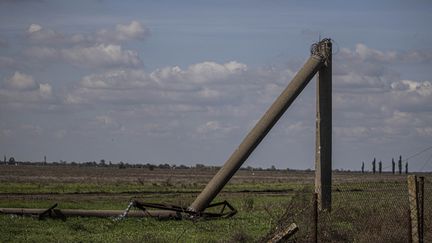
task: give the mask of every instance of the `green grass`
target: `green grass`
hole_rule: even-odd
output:
[[[76,183],[48,182],[35,183],[15,182],[2,182],[0,185],[0,192],[5,193],[89,193],[143,193],[158,192],[162,193],[169,192],[192,192],[199,193],[204,188],[205,184],[189,183],[168,184],[164,182],[160,183],[144,183],[126,182],[118,183],[114,182],[106,183],[88,183],[80,182]],[[305,186],[297,183],[277,183],[241,182],[243,183],[227,184],[224,190],[225,192],[262,191],[270,190],[273,191],[288,191],[297,190]]]
[[[238,195],[229,199],[240,211],[236,216],[229,219],[201,220],[196,221],[188,220],[159,220],[151,218],[130,218],[117,222],[109,218],[102,219],[94,218],[81,218],[71,217],[64,222],[59,220],[49,219],[40,221],[29,217],[22,217],[7,215],[0,215],[0,230],[1,240],[5,242],[81,242],[199,242],[226,242],[236,238],[239,232],[243,232],[250,239],[258,239],[267,233],[274,222],[277,215],[282,213],[282,206],[287,198],[282,196],[272,197],[256,197],[252,198],[242,195]],[[75,202],[60,202],[60,208],[70,208],[93,209],[123,209],[127,206],[127,202],[121,201],[79,201]],[[45,208],[53,202],[42,200],[30,202],[15,200],[15,206]],[[263,210],[269,203],[275,204],[271,209],[274,215],[270,215]],[[167,198],[159,198],[157,201],[174,201]],[[8,203],[2,202],[2,207],[8,207]],[[187,200],[188,198],[177,198],[176,200]]]
[[[2,216],[0,226],[2,229],[2,241],[7,242],[54,242],[58,241],[63,242],[170,242],[216,242],[233,236],[235,232],[247,230],[251,232],[250,238],[258,238],[267,231],[268,226],[256,222],[253,225],[248,217],[239,217],[223,220],[202,221],[194,222],[188,220],[178,221],[160,221],[148,218],[138,219],[128,219],[118,222],[114,222],[109,219],[81,218],[71,218],[64,222],[50,219],[39,221],[28,218],[18,217]]]
[[[53,219],[38,220],[34,218],[9,215],[0,215],[0,242],[250,242],[257,241],[274,231],[276,226],[282,227],[294,222],[300,227],[293,239],[300,243],[312,240],[313,225],[312,218],[312,184],[294,181],[284,182],[277,180],[270,181],[266,180],[239,180],[229,183],[214,201],[227,200],[240,212],[232,218],[211,220],[159,220],[152,218],[127,218],[117,222],[110,218],[91,218],[71,217],[64,221]],[[378,179],[362,181],[355,175],[346,175],[346,180],[335,183],[333,187],[332,211],[319,213],[319,237],[322,242],[406,242],[408,238],[408,204],[405,180],[388,180],[382,181]],[[132,181],[114,181],[65,182],[58,180],[34,182],[4,181],[0,184],[0,207],[47,208],[58,202],[60,209],[109,209],[124,210],[130,200],[135,199],[147,202],[164,203],[187,206],[192,202],[205,185],[202,181],[173,181],[169,178],[163,179],[142,182]],[[431,219],[430,192],[425,199],[426,220],[429,227]]]

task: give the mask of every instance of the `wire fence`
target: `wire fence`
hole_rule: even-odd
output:
[[[332,210],[317,210],[314,196],[314,188],[308,186],[297,192],[291,199],[284,213],[277,224],[276,228],[284,228],[294,222],[298,225],[299,230],[288,242],[411,242],[411,224],[407,177],[400,176],[392,179],[368,181],[362,181],[358,179],[348,182],[334,183],[332,187]],[[424,242],[432,242],[432,176],[425,176],[424,183]]]
[[[423,230],[424,234],[424,242],[432,242],[432,176],[425,176],[424,193],[424,226]]]

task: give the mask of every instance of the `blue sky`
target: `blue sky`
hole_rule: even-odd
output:
[[[49,160],[90,161],[104,159],[112,162],[198,164],[221,165],[309,56],[309,46],[323,36],[334,39],[333,101],[334,123],[333,163],[335,168],[359,169],[362,161],[369,163],[375,157],[387,164],[398,155],[408,156],[432,145],[432,92],[430,72],[432,65],[432,33],[428,30],[432,19],[432,4],[427,1],[363,1],[359,2],[331,1],[241,1],[0,1],[0,153],[22,160],[41,160],[45,154]],[[286,168],[314,168],[314,148],[315,80],[314,80],[244,165]],[[431,154],[427,152],[410,160],[413,170],[432,170]]]

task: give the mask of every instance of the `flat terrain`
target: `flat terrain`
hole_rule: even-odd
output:
[[[240,170],[227,185],[215,201],[227,200],[240,212],[232,218],[206,221],[176,220],[161,221],[151,218],[127,218],[118,222],[108,218],[69,218],[65,221],[50,219],[40,221],[32,218],[9,215],[0,215],[0,242],[22,242],[26,241],[47,242],[57,241],[76,242],[104,242],[109,241],[126,242],[248,242],[261,239],[281,223],[280,219],[299,224],[300,230],[294,238],[301,242],[311,240],[311,212],[314,172],[284,171],[262,171]],[[124,210],[132,198],[147,202],[165,203],[183,206],[188,206],[216,172],[216,168],[165,169],[97,167],[63,165],[55,166],[17,165],[0,165],[0,207],[47,208],[56,203],[60,209],[109,209]],[[321,239],[336,241],[368,241],[367,234],[359,232],[357,223],[378,221],[382,225],[380,232],[385,233],[385,224],[378,220],[385,219],[389,221],[397,220],[401,221],[402,232],[393,236],[385,235],[379,239],[393,240],[406,238],[406,215],[408,204],[406,189],[406,176],[386,173],[378,175],[344,172],[334,172],[333,177],[333,215],[322,215]],[[366,218],[362,215],[371,211],[379,210],[378,218]],[[340,230],[328,229],[330,224],[337,226]],[[369,231],[376,228],[362,227]],[[394,222],[388,226],[395,228]],[[364,208],[369,203],[372,207]]]

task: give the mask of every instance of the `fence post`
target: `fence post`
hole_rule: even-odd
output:
[[[317,193],[313,193],[313,220],[314,224],[313,233],[313,237],[312,242],[317,243],[318,241],[318,195]]]
[[[419,242],[422,243],[424,242],[424,177],[422,176],[420,176],[418,182],[418,194],[419,212]]]
[[[411,175],[407,177],[408,187],[409,204],[410,208],[410,214],[411,236],[411,242],[416,243],[420,243],[419,230],[419,218],[418,191],[417,178],[415,175]]]

